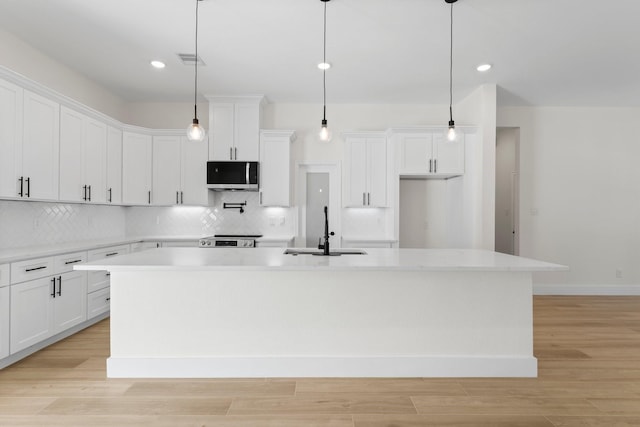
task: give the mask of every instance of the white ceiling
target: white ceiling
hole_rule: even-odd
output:
[[[499,85],[499,105],[640,106],[640,0],[459,0],[454,6],[454,102],[463,98],[483,82]],[[0,0],[0,27],[89,77],[127,101],[187,101],[193,98],[193,67],[182,66],[176,53],[194,53],[195,0]],[[327,5],[327,60],[334,65],[327,73],[327,103],[401,103],[448,104],[449,7],[444,0],[331,0]],[[271,102],[322,103],[322,72],[315,67],[322,58],[322,23],[324,2],[317,0],[204,0],[200,5],[199,53],[207,66],[200,68],[199,93],[232,95],[264,93]],[[167,67],[160,72],[148,66],[151,59],[165,60]],[[479,74],[474,67],[486,61],[495,65],[489,73]]]

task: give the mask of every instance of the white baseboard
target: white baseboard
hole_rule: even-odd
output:
[[[615,284],[533,284],[533,295],[582,295],[619,296],[640,296],[640,284],[627,284],[623,285]]]
[[[537,377],[537,361],[536,357],[518,356],[510,357],[496,356],[461,357],[457,356],[398,356],[396,357],[249,357],[157,358],[122,358],[112,357],[107,360],[107,376],[111,378],[235,378],[322,377]]]

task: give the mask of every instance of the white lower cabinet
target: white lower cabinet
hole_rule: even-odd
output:
[[[11,354],[15,353],[48,338],[53,335],[53,313],[54,307],[52,303],[56,281],[56,277],[46,277],[11,286],[11,325],[10,329],[11,341],[10,346]]]
[[[94,292],[89,293],[87,296],[87,318],[89,319],[93,318],[110,310],[110,288],[108,285],[107,287]]]
[[[86,320],[86,295],[87,277],[85,272],[75,271],[51,277],[47,277],[17,284],[11,286],[10,343],[11,355],[61,332]]]
[[[9,356],[10,340],[10,290],[8,286],[4,287],[0,287],[0,359]]]

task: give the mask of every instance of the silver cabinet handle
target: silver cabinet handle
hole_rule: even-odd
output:
[[[250,183],[249,173],[250,171],[250,164],[248,161],[246,164],[245,170],[245,174],[246,184],[249,185]]]

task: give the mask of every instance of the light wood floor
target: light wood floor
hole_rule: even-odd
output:
[[[105,378],[105,360],[109,353],[109,325],[107,320],[44,350],[0,372],[0,426],[249,426],[272,427],[315,426],[347,427],[380,426],[488,426],[509,427],[526,426],[601,427],[640,426],[640,297],[555,297],[534,298],[535,354],[539,360],[539,377],[533,379],[330,379],[180,380],[126,380]]]

